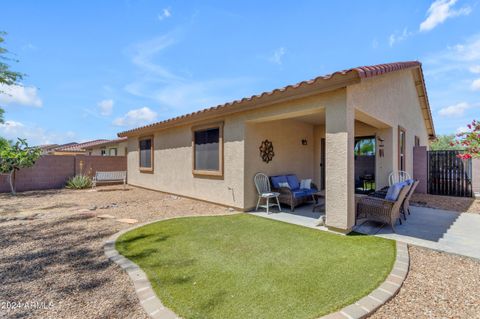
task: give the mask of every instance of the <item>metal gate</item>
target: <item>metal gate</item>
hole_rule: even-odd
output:
[[[462,151],[447,150],[445,151],[428,151],[428,194],[467,197],[473,197],[472,186],[472,163],[471,159],[465,160],[460,159],[456,156]]]

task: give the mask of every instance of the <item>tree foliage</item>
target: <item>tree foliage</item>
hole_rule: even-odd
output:
[[[10,53],[3,45],[4,41],[5,41],[4,37],[6,33],[0,30],[0,94],[6,94],[2,89],[2,87],[14,85],[18,85],[25,75],[22,73],[11,70],[9,64],[6,62],[18,62],[18,60],[12,58]],[[0,124],[4,122],[4,110],[0,107]]]
[[[448,135],[438,135],[436,139],[432,142],[430,144],[430,149],[434,151],[443,150],[463,150],[463,149],[462,145],[457,145],[456,142],[456,137],[453,133]]]
[[[18,138],[17,143],[8,143],[0,147],[0,173],[11,175],[9,179],[12,195],[16,195],[15,186],[15,173],[23,168],[27,168],[33,166],[40,156],[42,151],[38,148],[29,147],[25,139]]]
[[[467,125],[468,131],[457,134],[457,140],[451,145],[461,145],[465,150],[464,154],[459,154],[458,157],[464,159],[476,158],[480,158],[480,121],[474,120],[469,124]]]

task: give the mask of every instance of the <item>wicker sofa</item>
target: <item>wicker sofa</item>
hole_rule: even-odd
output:
[[[290,174],[286,175],[281,175],[271,176],[270,179],[272,187],[272,191],[280,193],[279,198],[280,203],[290,206],[291,211],[293,212],[295,208],[299,205],[309,201],[314,201],[313,193],[314,194],[318,192],[317,186],[313,183],[310,184],[310,189],[306,188],[300,188],[300,182],[295,174]],[[288,187],[279,185],[283,183],[288,183]]]

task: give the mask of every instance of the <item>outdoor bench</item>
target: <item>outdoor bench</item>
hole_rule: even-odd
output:
[[[125,171],[117,171],[103,172],[97,171],[94,177],[93,178],[92,184],[92,188],[96,187],[96,186],[98,182],[105,183],[113,183],[122,182],[123,180],[124,189],[126,186],[126,182],[127,172]]]

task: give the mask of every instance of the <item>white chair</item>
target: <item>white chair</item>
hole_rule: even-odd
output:
[[[281,194],[277,192],[272,192],[271,189],[270,182],[268,176],[262,173],[257,173],[254,178],[254,182],[258,193],[258,199],[256,208],[257,212],[259,207],[265,208],[268,215],[270,212],[268,207],[274,206],[278,206],[280,212],[281,208],[278,197]],[[266,199],[266,205],[259,205],[262,199]],[[275,198],[277,203],[270,203],[270,198]]]
[[[403,171],[393,171],[395,172],[391,172],[389,176],[389,186],[391,186],[396,183],[405,181],[412,178],[410,176],[407,172]]]

